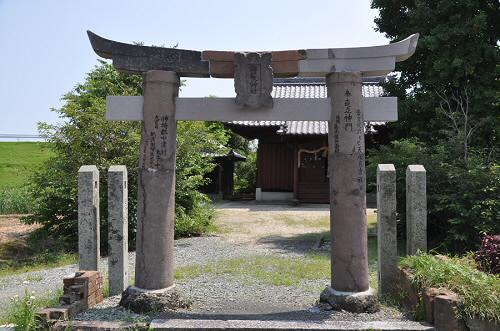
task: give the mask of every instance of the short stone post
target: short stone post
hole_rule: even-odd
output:
[[[178,95],[179,85],[179,78],[175,72],[160,71],[156,70],[145,73],[144,78],[144,90],[143,123],[141,141],[141,150],[139,164],[138,192],[136,258],[136,271],[135,275],[136,287],[146,290],[155,290],[164,289],[172,286],[174,282],[174,260],[173,256],[174,244],[175,202],[175,172],[176,138],[175,99]]]
[[[79,270],[98,271],[98,267],[100,255],[100,232],[99,193],[99,171],[95,165],[86,165],[79,168],[78,179],[78,228],[79,266]]]
[[[121,165],[110,166],[108,173],[108,234],[109,256],[108,262],[109,276],[109,289],[110,295],[117,295],[122,293],[128,286],[128,187],[127,170],[125,166]]]
[[[391,293],[397,281],[398,274],[397,263],[398,265],[397,252],[397,237],[396,214],[396,171],[393,164],[379,164],[377,168],[377,236],[378,258],[378,290],[381,295]]]
[[[328,95],[331,100],[331,118],[329,124],[329,156],[328,169],[330,176],[330,212],[332,273],[331,286],[324,291],[321,299],[327,301],[333,306],[355,312],[372,312],[379,309],[378,301],[369,285],[367,238],[365,159],[364,124],[362,108],[362,90],[361,73],[340,72],[329,74],[326,79]]]
[[[423,251],[427,251],[427,214],[426,191],[426,169],[421,165],[409,165],[406,170],[406,208],[407,248],[407,254],[412,255],[416,254],[418,250]]]

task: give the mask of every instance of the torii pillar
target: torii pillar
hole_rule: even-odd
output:
[[[331,113],[328,138],[329,148],[328,170],[330,181],[330,220],[331,242],[331,285],[322,294],[321,299],[330,303],[333,307],[354,312],[373,312],[379,310],[379,304],[374,291],[370,289],[369,282],[367,238],[365,157],[364,124],[362,105],[362,81],[360,72],[336,72],[326,75],[327,94],[331,101]]]
[[[175,205],[175,173],[176,139],[175,99],[178,95],[179,87],[179,77],[175,72],[169,71],[152,70],[144,73],[144,89],[143,122],[141,140],[138,180],[138,191],[135,286],[142,290],[162,290],[171,288],[174,284],[174,253]]]

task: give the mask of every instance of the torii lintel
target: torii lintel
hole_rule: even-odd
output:
[[[410,57],[415,51],[419,35],[418,32],[401,41],[386,45],[368,47],[344,48],[308,49],[281,51],[271,51],[271,64],[274,77],[323,77],[332,72],[361,72],[363,76],[383,76],[394,70],[396,62],[403,61]],[[175,71],[180,77],[204,77],[233,78],[235,71],[235,55],[240,52],[224,51],[199,51],[129,44],[106,39],[87,30],[88,37],[95,52],[101,57],[113,60],[113,64],[119,71],[136,74],[140,74],[152,70]]]

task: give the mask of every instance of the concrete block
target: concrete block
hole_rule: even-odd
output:
[[[457,316],[457,308],[460,304],[460,300],[458,296],[453,293],[448,293],[450,294],[437,295],[434,300],[434,324],[436,329],[440,331],[466,331],[467,328],[463,320]]]
[[[128,197],[128,187],[127,170],[125,166],[110,166],[108,173],[108,225],[109,229],[108,233],[109,253],[108,267],[109,269],[109,285],[110,295],[114,295],[121,294],[128,286]]]
[[[407,254],[412,255],[416,254],[418,250],[423,251],[427,251],[427,213],[426,190],[426,169],[421,165],[408,165],[406,172],[406,213],[407,243]]]
[[[377,168],[377,224],[378,266],[379,294],[383,295],[391,293],[394,289],[397,279],[398,272],[397,241],[396,212],[396,171],[393,164],[379,164]]]
[[[436,296],[440,295],[453,294],[451,291],[445,289],[427,288],[423,291],[422,299],[425,317],[426,322],[430,323],[434,323],[434,300]]]
[[[84,270],[98,270],[100,251],[100,236],[99,232],[100,226],[99,199],[99,171],[95,165],[88,165],[80,167],[78,175],[78,229],[79,265],[79,269]]]
[[[469,329],[469,331],[500,331],[500,323],[498,324],[492,321],[489,321],[478,318],[474,318],[472,319],[467,319],[466,324]]]
[[[420,304],[419,294],[417,290],[413,285],[411,281],[411,273],[407,270],[403,269],[399,269],[398,286],[398,294],[401,300],[401,305],[407,310],[415,312]]]

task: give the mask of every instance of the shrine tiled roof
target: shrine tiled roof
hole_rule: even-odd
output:
[[[325,79],[317,78],[288,78],[286,79],[274,79],[272,94],[272,98],[326,98],[327,93],[326,90]],[[264,127],[276,127],[280,134],[297,135],[321,135],[328,134],[328,121],[233,121],[228,124],[235,126]],[[368,81],[364,81],[362,87],[362,95],[365,97],[379,97],[384,96],[384,89],[379,85],[380,80],[374,80]],[[372,124],[381,124],[378,122]]]

